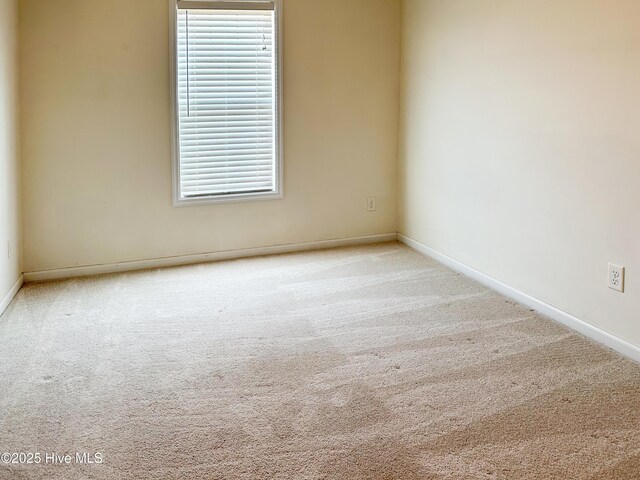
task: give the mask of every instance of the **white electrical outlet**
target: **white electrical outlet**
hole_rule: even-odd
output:
[[[608,283],[609,288],[624,293],[625,268],[614,264],[609,264]]]
[[[376,209],[376,198],[374,197],[369,197],[367,200],[367,205],[368,211],[375,211]]]

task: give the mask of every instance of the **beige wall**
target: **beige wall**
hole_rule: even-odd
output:
[[[404,2],[403,92],[400,176],[400,230],[408,236],[633,343],[640,346],[640,61],[640,3],[636,0],[539,0],[532,2],[508,0],[408,0]],[[607,262],[611,261],[627,267],[627,292],[623,295],[606,289]]]
[[[17,0],[0,0],[0,303],[18,279],[22,271],[21,263],[20,208],[18,146],[18,75],[17,52]],[[10,259],[8,255],[8,242],[11,243],[13,253]]]
[[[172,208],[169,94],[168,0],[21,0],[20,15],[23,130],[25,271],[31,271],[365,235],[396,231],[397,135],[399,82],[400,0],[284,0],[285,200],[176,208]],[[367,213],[366,197],[377,196],[378,211]]]

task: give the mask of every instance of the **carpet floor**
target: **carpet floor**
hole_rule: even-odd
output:
[[[0,320],[0,453],[40,453],[40,462],[28,464],[0,463],[0,479],[595,479],[636,480],[640,478],[640,366],[505,298],[398,243],[383,244],[25,285]],[[12,456],[19,463],[29,458]]]

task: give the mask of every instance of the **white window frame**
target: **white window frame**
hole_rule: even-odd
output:
[[[283,183],[284,179],[283,156],[283,77],[282,63],[283,53],[282,0],[169,0],[170,42],[170,76],[172,131],[173,207],[181,207],[195,205],[264,200],[278,200],[284,197]],[[274,102],[275,110],[274,128],[275,132],[274,158],[275,178],[275,188],[273,192],[242,193],[233,193],[217,196],[190,198],[183,198],[181,194],[180,169],[179,110],[178,106],[177,83],[178,66],[177,51],[177,16],[178,2],[191,8],[207,8],[207,4],[213,8],[224,9],[242,8],[249,9],[255,8],[259,9],[262,4],[273,4],[274,14],[274,46],[275,68],[274,77],[276,97]]]

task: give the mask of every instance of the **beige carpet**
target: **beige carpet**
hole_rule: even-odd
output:
[[[399,244],[386,244],[26,285],[0,320],[0,452],[102,453],[103,464],[0,466],[1,479],[629,479],[640,479],[640,367]]]

